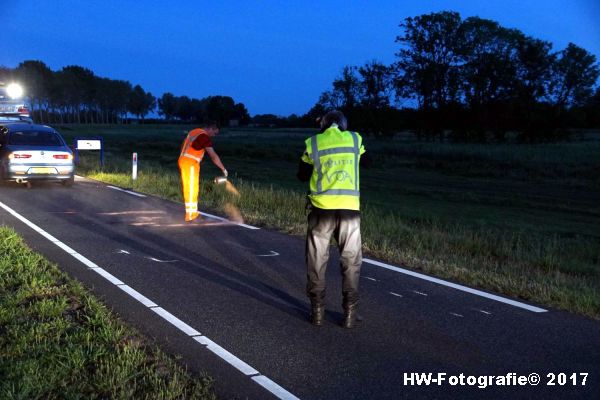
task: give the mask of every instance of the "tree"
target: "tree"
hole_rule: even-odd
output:
[[[163,94],[161,98],[158,99],[158,109],[159,115],[164,116],[166,120],[174,119],[177,107],[177,102],[175,97],[172,93],[168,92]]]
[[[396,55],[399,61],[395,64],[396,74],[395,82],[397,91],[401,97],[414,98],[418,101],[419,106],[425,109],[436,108],[442,108],[446,105],[457,100],[459,89],[459,80],[460,50],[462,43],[459,31],[461,24],[461,18],[458,13],[445,11],[407,18],[400,26],[404,29],[404,35],[396,38],[396,43],[400,43],[404,46]]]
[[[133,89],[129,97],[127,111],[134,115],[143,120],[146,115],[150,112],[154,110],[156,103],[156,98],[149,92],[145,92],[144,90],[140,85],[136,85]]]
[[[24,83],[26,87],[26,96],[29,100],[31,112],[36,114],[41,123],[48,120],[47,109],[49,101],[50,88],[52,84],[53,73],[44,62],[28,60],[19,64],[15,71],[18,80]],[[44,111],[46,111],[46,116],[44,119]]]
[[[570,42],[566,48],[558,53],[556,62],[554,62],[552,70],[553,75],[551,89],[553,102],[562,108],[566,107],[583,105],[593,94],[593,88],[600,74],[600,70],[596,62],[596,57],[592,54]]]
[[[360,79],[359,85],[360,89],[360,103],[365,107],[378,109],[388,107],[390,104],[392,85],[392,73],[391,68],[381,63],[372,60],[370,63],[358,68]]]

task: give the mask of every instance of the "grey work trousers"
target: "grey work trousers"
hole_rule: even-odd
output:
[[[360,212],[351,210],[326,210],[313,208],[308,216],[308,226],[306,242],[307,288],[307,294],[312,303],[323,303],[326,291],[326,270],[329,257],[330,239],[334,237],[339,247],[342,282],[343,303],[345,307],[356,304],[359,298],[358,289],[362,258],[360,224]]]

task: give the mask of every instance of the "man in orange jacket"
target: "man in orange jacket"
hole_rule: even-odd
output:
[[[227,177],[228,173],[214,149],[210,138],[219,133],[219,128],[216,122],[211,121],[202,124],[201,128],[197,128],[190,131],[183,143],[178,161],[181,176],[182,186],[186,212],[185,217],[186,222],[192,221],[198,217],[198,198],[200,178],[200,163],[207,152],[211,160],[218,168],[222,170],[224,176]]]

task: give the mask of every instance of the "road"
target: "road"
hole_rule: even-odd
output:
[[[24,237],[27,243],[91,289],[99,298],[127,322],[158,343],[167,352],[178,355],[191,372],[212,374],[217,392],[222,398],[257,399],[289,399],[514,398],[600,398],[600,323],[583,317],[443,281],[367,258],[363,264],[361,283],[361,322],[355,330],[345,330],[339,326],[342,316],[340,279],[336,251],[332,251],[329,269],[326,323],[321,329],[308,324],[309,303],[305,295],[304,243],[301,238],[204,215],[202,221],[183,224],[183,205],[77,177],[73,189],[52,183],[40,183],[29,189],[11,184],[0,187],[0,224],[11,226]],[[534,372],[540,375],[540,385],[510,385],[522,375],[535,380]],[[444,380],[426,385],[412,373],[427,374]],[[487,387],[474,377],[495,376]]]

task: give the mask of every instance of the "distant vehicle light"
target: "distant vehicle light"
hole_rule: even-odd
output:
[[[15,83],[10,83],[6,88],[7,93],[10,97],[14,99],[19,98],[23,96],[23,89],[20,85]]]
[[[27,107],[23,106],[17,109],[17,113],[25,116],[29,116],[29,111]]]

